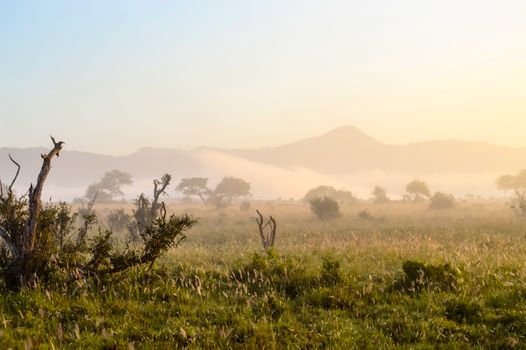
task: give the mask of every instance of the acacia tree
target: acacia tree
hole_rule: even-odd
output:
[[[217,207],[224,207],[230,204],[235,200],[243,196],[249,196],[251,187],[249,183],[239,178],[231,177],[224,177],[221,181],[216,187],[214,191],[209,198],[209,201]]]
[[[121,189],[123,185],[130,185],[134,183],[130,174],[117,170],[113,170],[105,173],[99,182],[89,185],[86,191],[85,197],[91,200],[91,199],[96,198],[100,201],[112,201],[114,197],[119,196],[123,196],[124,194]]]
[[[78,235],[86,228],[83,224],[77,232],[73,224],[76,217],[65,203],[43,205],[41,199],[44,184],[51,168],[52,159],[60,153],[64,143],[51,137],[54,147],[46,154],[42,155],[43,162],[35,186],[31,185],[27,193],[17,199],[12,189],[20,170],[20,165],[11,158],[17,168],[17,172],[7,189],[7,193],[2,192],[0,200],[0,281],[6,288],[15,289],[36,286],[39,282],[46,283],[59,279],[64,282],[70,282],[95,276],[99,279],[103,276],[123,271],[139,264],[153,264],[159,256],[171,248],[180,244],[185,237],[184,231],[194,225],[197,221],[186,214],[181,216],[167,215],[164,203],[157,203],[156,215],[141,234],[141,241],[139,247],[120,250],[112,244],[111,231],[101,231],[89,240],[72,240],[73,236]]]
[[[424,198],[428,198],[431,197],[431,193],[428,186],[424,181],[418,180],[413,180],[406,185],[406,191],[410,197],[413,201],[420,201],[424,199]]]
[[[208,205],[208,200],[212,192],[207,186],[208,178],[198,177],[193,177],[189,178],[183,178],[178,185],[175,190],[182,193],[186,196],[198,196],[205,205]]]
[[[515,175],[504,175],[500,177],[496,180],[496,185],[499,190],[506,191],[512,191],[515,193],[515,197],[514,204],[511,206],[515,209],[521,214],[526,215],[526,170],[523,170]]]

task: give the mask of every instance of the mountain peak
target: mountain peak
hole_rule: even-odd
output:
[[[380,142],[373,138],[368,135],[356,127],[349,125],[345,125],[332,130],[318,137],[317,139],[328,139],[333,141],[331,142],[338,142],[347,143],[351,141],[354,143],[359,142],[371,143],[375,143],[379,144]]]
[[[370,137],[362,131],[356,127],[351,125],[345,125],[334,129],[326,133],[325,135],[335,135],[356,136],[362,136]]]

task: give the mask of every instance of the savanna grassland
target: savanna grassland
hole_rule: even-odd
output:
[[[218,210],[196,205],[170,204],[169,210],[178,213],[187,212],[199,218],[199,223],[187,232],[187,240],[179,247],[171,251],[152,267],[138,267],[107,280],[87,280],[68,285],[40,287],[15,293],[7,292],[0,297],[0,348],[115,348],[119,349],[226,348],[280,349],[332,348],[337,349],[526,348],[526,220],[513,212],[506,203],[460,203],[456,210],[428,210],[426,204],[391,203],[383,205],[363,204],[342,208],[340,218],[320,222],[310,211],[308,204],[293,202],[253,202],[250,211],[242,212],[236,207]],[[275,248],[267,253],[262,249],[255,221],[255,208],[276,218],[278,225]],[[123,204],[100,204],[95,208],[102,222],[109,211]]]

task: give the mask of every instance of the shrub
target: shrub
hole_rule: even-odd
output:
[[[453,195],[440,192],[436,192],[433,196],[430,201],[429,209],[439,209],[437,210],[446,209],[450,209],[454,207],[455,205],[455,199]]]
[[[399,280],[395,281],[395,287],[405,290],[412,291],[418,291],[425,288],[433,288],[441,290],[449,290],[457,288],[457,280],[458,274],[448,263],[440,265],[427,264],[419,261],[407,260],[402,265],[404,276]]]
[[[451,300],[445,303],[445,315],[447,319],[452,320],[458,323],[473,323],[479,320],[482,312],[482,307],[477,303],[465,300]]]
[[[139,264],[152,264],[167,250],[180,244],[185,237],[184,231],[195,224],[196,220],[187,215],[177,216],[167,215],[164,203],[156,203],[155,208],[149,208],[152,215],[140,233],[141,243],[139,247],[120,250],[112,244],[112,232],[100,230],[89,240],[86,235],[95,220],[94,215],[90,210],[83,215],[73,214],[65,203],[42,205],[41,196],[45,180],[51,168],[51,160],[61,152],[63,142],[57,142],[52,138],[54,148],[47,154],[42,155],[43,163],[35,187],[31,186],[27,194],[17,198],[12,189],[21,167],[12,159],[13,163],[18,166],[18,170],[6,194],[0,195],[0,277],[5,287],[16,290],[26,287],[35,287],[38,283],[59,282],[71,282],[96,276],[97,279],[122,271]],[[82,222],[76,229],[74,223],[79,217]],[[155,180],[154,185],[156,192],[160,182]],[[166,174],[163,179],[171,179]]]
[[[334,285],[340,283],[343,279],[343,275],[341,271],[341,265],[340,261],[333,257],[329,255],[322,258],[322,264],[321,281],[323,285],[329,286]]]
[[[339,208],[339,204],[334,200],[328,197],[320,198],[310,200],[310,204],[312,212],[321,220],[328,220],[336,218],[340,215]]]
[[[318,281],[315,275],[308,272],[302,262],[290,257],[281,257],[274,249],[270,249],[263,255],[255,253],[249,263],[233,273],[236,280],[243,281],[251,292],[261,295],[272,290],[275,290],[289,297],[294,298],[307,292],[317,285]]]

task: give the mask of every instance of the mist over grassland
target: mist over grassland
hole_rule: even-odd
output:
[[[375,140],[354,127],[342,127],[322,135],[272,148],[248,149],[225,149],[201,147],[186,151],[182,150],[146,148],[125,156],[109,156],[64,150],[61,156],[55,163],[45,193],[47,197],[69,200],[82,196],[87,186],[96,181],[106,172],[115,169],[127,172],[132,176],[135,182],[133,186],[124,187],[125,198],[131,199],[150,188],[152,179],[163,173],[170,173],[177,179],[196,176],[209,178],[213,185],[226,175],[243,178],[251,184],[253,197],[263,199],[288,198],[300,199],[311,188],[322,185],[349,190],[362,199],[370,198],[371,189],[378,185],[386,188],[390,197],[399,198],[404,194],[406,184],[416,177],[426,181],[433,191],[442,191],[461,197],[468,195],[487,197],[499,197],[504,195],[495,188],[495,178],[506,173],[514,173],[523,168],[526,149],[497,146],[481,142],[433,141],[403,145],[391,145]],[[22,164],[22,171],[16,188],[22,192],[30,183],[35,181],[41,149],[14,149],[2,148],[0,152],[0,178],[9,179],[15,171],[6,154],[12,154]],[[170,192],[168,197],[175,197],[179,194]]]

